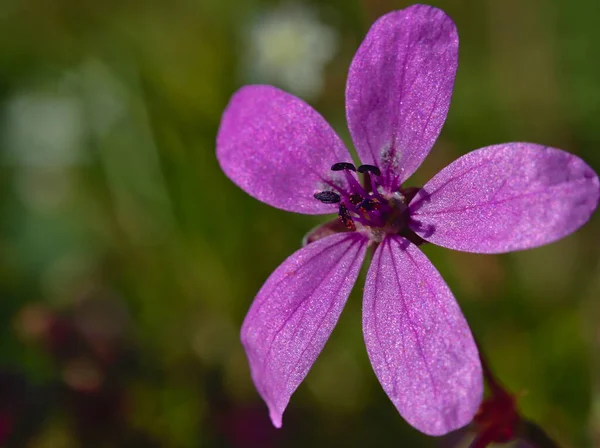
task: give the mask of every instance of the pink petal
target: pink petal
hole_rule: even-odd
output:
[[[375,22],[358,50],[350,67],[346,91],[347,117],[351,134],[362,163],[378,165],[384,177],[384,183],[392,192],[417,169],[428,153],[439,135],[449,108],[458,61],[458,35],[453,21],[440,9],[422,5],[416,5],[387,14]]]
[[[217,158],[225,174],[250,195],[272,206],[294,212],[309,214],[335,213],[337,207],[321,203],[312,196],[327,187],[326,181],[344,182],[342,173],[333,173],[330,169],[333,164],[339,162],[352,162],[352,158],[340,139],[325,120],[311,107],[301,100],[274,87],[257,85],[243,87],[232,98],[223,115],[217,138]]]
[[[283,413],[293,393],[305,377],[327,341],[338,319],[357,277],[366,251],[367,239],[357,233],[346,233],[326,237],[308,245],[295,253],[280,265],[265,283],[255,299],[245,319],[241,332],[241,338],[249,360],[253,380],[260,394],[268,405],[272,422],[277,427],[281,427]]]
[[[386,238],[376,251],[367,275],[363,306],[363,330],[368,353],[375,372],[384,390],[407,422],[419,430],[430,435],[442,435],[468,424],[473,418],[479,407],[483,391],[482,372],[477,348],[467,324],[451,292],[438,272],[421,251],[407,240],[397,235]]]
[[[587,221],[597,206],[600,192],[598,177],[591,168],[578,157],[557,149],[526,143],[509,143],[484,148],[470,153],[458,159],[445,168],[426,184],[410,203],[412,221],[409,226],[429,242],[449,248],[471,252],[488,253],[499,253],[536,247],[559,239],[575,231]]]

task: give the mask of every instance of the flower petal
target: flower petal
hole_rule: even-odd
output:
[[[424,186],[410,203],[411,228],[427,241],[449,248],[471,252],[486,253],[500,253],[536,247],[559,239],[573,232],[587,221],[597,206],[600,193],[598,177],[588,165],[577,157],[561,150],[528,143],[509,143],[487,147],[474,151],[458,159],[445,168]]]
[[[268,405],[272,422],[277,427],[281,427],[283,413],[292,394],[303,380],[323,348],[337,321],[358,275],[366,251],[367,239],[359,233],[346,233],[326,237],[308,245],[295,253],[280,265],[265,283],[255,299],[245,319],[241,333],[241,338],[249,360],[253,380],[260,394]]]
[[[467,324],[451,292],[438,272],[421,251],[407,240],[397,235],[386,238],[376,251],[367,275],[363,306],[363,328],[368,354],[376,374],[383,388],[400,413],[412,426],[429,435],[442,435],[468,424],[473,418],[479,407],[483,391],[482,371],[477,348]]]
[[[380,166],[385,184],[392,192],[418,168],[435,142],[441,130],[449,108],[458,61],[458,35],[453,21],[440,9],[424,5],[416,5],[387,14],[375,22],[358,50],[350,67],[346,90],[347,116],[350,131],[362,163]]]
[[[225,174],[250,195],[272,206],[294,212],[309,214],[335,213],[335,206],[324,204],[313,198],[314,193],[327,188],[326,181],[344,182],[340,173],[333,173],[330,169],[333,164],[339,162],[352,162],[351,157],[341,140],[324,119],[311,107],[301,100],[274,87],[254,85],[244,87],[234,94],[223,115],[217,138],[217,157]]]

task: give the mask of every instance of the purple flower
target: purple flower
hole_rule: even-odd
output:
[[[506,143],[476,150],[451,163],[420,189],[404,187],[403,182],[417,169],[438,137],[448,111],[457,64],[458,40],[455,24],[443,11],[429,6],[417,5],[382,16],[371,28],[350,66],[346,94],[346,110],[351,136],[363,164],[356,169],[342,141],[319,114],[302,101],[271,86],[247,86],[236,92],[224,113],[217,140],[217,157],[225,173],[247,193],[274,207],[305,214],[326,214],[338,211],[339,220],[316,229],[308,237],[309,244],[290,256],[267,280],[252,305],[240,332],[256,387],[268,406],[273,424],[280,428],[283,414],[291,396],[307,374],[333,330],[359,272],[368,246],[376,248],[367,276],[363,304],[363,330],[369,357],[381,385],[402,416],[414,427],[429,435],[441,435],[470,423],[482,399],[482,373],[476,345],[456,300],[436,269],[417,246],[425,241],[453,249],[481,253],[498,253],[531,248],[562,238],[584,225],[598,204],[600,184],[595,173],[581,159],[560,150],[529,143]]]

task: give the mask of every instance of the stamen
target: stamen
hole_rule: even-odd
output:
[[[378,210],[380,208],[380,204],[379,202],[372,199],[366,199],[360,204],[360,208],[366,211]]]
[[[349,200],[351,204],[355,205],[355,206],[359,204],[363,201],[363,197],[359,194],[358,193],[354,193],[350,195]]]
[[[339,207],[339,215],[338,215],[340,220],[349,230],[354,231],[356,230],[356,227],[348,210],[342,202]]]
[[[367,193],[362,187],[353,174],[351,174],[349,170],[344,170],[344,174],[348,183],[350,190],[355,192],[363,197],[367,197]]]
[[[313,197],[322,202],[328,204],[339,204],[338,218],[341,224],[350,231],[356,231],[358,225],[367,228],[384,228],[391,232],[396,232],[396,222],[399,215],[396,211],[396,203],[392,203],[390,199],[378,190],[379,184],[374,178],[381,175],[381,171],[376,165],[360,165],[357,173],[363,174],[364,186],[360,183],[356,173],[357,169],[351,162],[338,162],[331,166],[331,171],[342,171],[346,181],[345,185],[336,183],[332,180],[325,181],[332,189],[315,193]]]
[[[352,163],[344,162],[339,162],[332,165],[331,170],[334,171],[350,170],[356,172],[356,168]]]
[[[381,176],[381,172],[380,170],[377,166],[364,164],[358,167],[358,172],[361,173],[371,173],[377,176]]]
[[[384,202],[385,200],[384,199],[379,192],[377,188],[377,183],[376,183],[374,178],[368,173],[366,173],[365,176],[366,178],[367,176],[370,183],[372,193],[380,202]]]
[[[332,204],[340,202],[340,195],[332,191],[322,191],[324,192],[319,192],[314,194],[315,199],[316,199],[326,204]]]

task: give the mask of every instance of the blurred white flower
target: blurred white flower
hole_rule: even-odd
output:
[[[316,12],[307,5],[299,3],[281,5],[275,9],[260,14],[251,24],[244,36],[244,45],[249,45],[242,51],[245,59],[243,66],[244,76],[249,82],[273,83],[304,98],[312,98],[319,95],[323,87],[323,68],[333,57],[337,50],[339,38],[335,30],[319,21]]]
[[[84,130],[83,105],[76,95],[57,92],[42,92],[30,91],[17,94],[9,101],[6,113],[5,127],[6,133],[5,149],[8,161],[20,166],[51,167],[69,166],[81,162],[81,148],[85,134]]]
[[[13,179],[16,193],[24,205],[38,212],[46,213],[56,210],[68,200],[71,189],[70,167],[83,163],[85,158],[83,148],[86,137],[86,132],[83,103],[77,95],[67,91],[55,82],[52,88],[24,90],[15,94],[7,103],[4,112],[2,125],[4,132],[2,160],[14,168]]]
[[[65,72],[57,79],[51,78],[38,87],[16,93],[7,103],[3,121],[5,154],[4,159],[10,164],[22,167],[65,168],[87,162],[89,155],[88,139],[92,136],[102,136],[126,116],[126,91],[105,65],[95,60],[89,60],[79,67]]]

